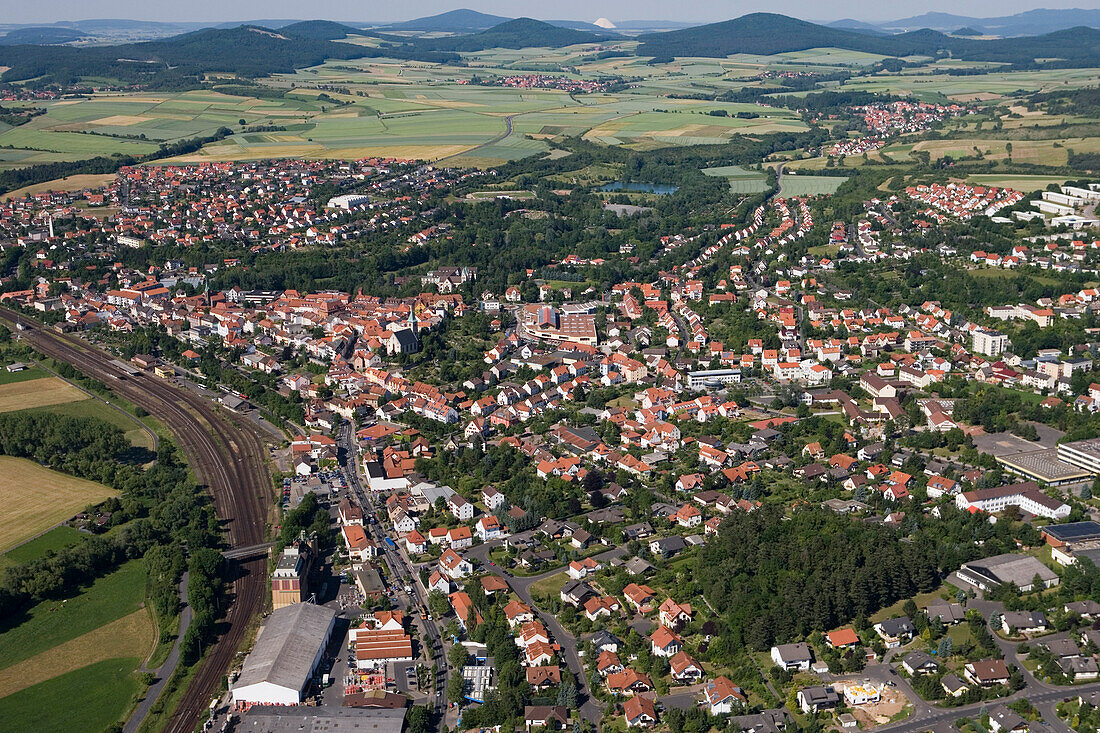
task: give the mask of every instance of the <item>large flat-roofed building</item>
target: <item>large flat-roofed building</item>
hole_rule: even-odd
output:
[[[245,712],[236,730],[252,733],[402,733],[405,711],[404,707],[388,709],[345,707],[303,707],[297,708],[256,706]]]
[[[1092,521],[1082,521],[1065,524],[1049,525],[1041,528],[1041,533],[1045,541],[1049,544],[1056,547],[1066,546],[1081,543],[1100,541],[1100,522]]]
[[[1063,486],[1083,483],[1091,481],[1091,473],[1078,465],[1063,460],[1057,447],[1038,451],[996,456],[996,460],[1013,473],[1034,481],[1040,481],[1050,486]]]
[[[963,564],[956,574],[959,579],[983,591],[989,591],[1008,583],[1013,583],[1023,592],[1035,591],[1034,580],[1037,575],[1045,588],[1056,586],[1060,581],[1059,576],[1039,560],[1029,555],[1004,554],[980,560],[973,561]]]
[[[696,389],[741,382],[741,373],[740,369],[717,369],[713,370],[694,371],[688,373],[688,389]]]
[[[1054,519],[1062,519],[1069,516],[1071,509],[1066,503],[1050,497],[1043,493],[1035,482],[1025,482],[963,493],[956,496],[956,506],[963,511],[973,509],[991,513],[1002,512],[1010,506],[1018,507],[1022,511],[1038,516]]]
[[[332,609],[305,603],[298,603],[273,611],[258,635],[255,646],[246,658],[240,675],[232,688],[234,704],[242,706],[257,705],[296,705],[302,702],[309,684],[323,656],[335,624],[336,613]]]
[[[1100,439],[1087,439],[1057,445],[1058,456],[1061,460],[1079,467],[1091,474],[1100,474]]]
[[[594,315],[574,314],[560,311],[552,306],[535,304],[526,306],[521,315],[521,336],[557,342],[570,342],[588,345],[597,345],[598,339]]]
[[[1052,525],[1042,528],[1043,539],[1051,546],[1052,559],[1063,566],[1074,564],[1082,557],[1096,564],[1100,561],[1100,523],[1093,521],[1083,521],[1060,525]]]

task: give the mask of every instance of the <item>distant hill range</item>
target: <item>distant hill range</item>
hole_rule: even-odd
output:
[[[947,32],[962,28],[973,29],[979,35],[992,35],[1006,37],[1046,34],[1081,26],[1100,29],[1100,9],[1036,9],[1009,16],[980,18],[938,12],[934,12],[894,21],[875,24],[847,19],[828,23],[830,27],[864,31],[874,33],[907,31],[929,29]]]
[[[17,81],[39,77],[66,85],[79,76],[100,76],[130,82],[191,84],[205,73],[223,71],[249,77],[285,72],[322,63],[328,58],[346,59],[379,54],[376,49],[331,41],[323,37],[334,32],[330,25],[304,23],[299,34],[288,26],[278,31],[254,26],[243,26],[227,29],[204,29],[162,40],[109,46],[86,46],[0,45],[0,66],[11,67],[0,78],[4,81]]]
[[[73,29],[56,26],[44,26],[42,27],[26,27],[14,29],[0,37],[0,44],[6,45],[27,44],[56,45],[70,43],[87,37],[88,34]]]
[[[918,55],[934,57],[945,56],[967,60],[993,61],[1024,67],[1040,66],[1038,59],[1051,66],[1091,66],[1100,64],[1100,30],[1078,27],[1037,36],[989,40],[976,40],[952,37],[938,31],[926,29],[886,36],[816,24],[777,14],[753,13],[733,20],[669,32],[641,35],[638,55],[659,58],[690,56],[722,57],[738,53],[770,55],[822,47],[831,47],[895,57]]]
[[[516,49],[536,46],[549,47],[559,47],[582,43],[589,43],[621,37],[599,28],[600,33],[564,28],[529,18],[520,18],[498,24],[487,30],[472,34],[433,39],[416,40],[413,45],[422,50],[457,52],[472,52],[495,48],[505,48]]]

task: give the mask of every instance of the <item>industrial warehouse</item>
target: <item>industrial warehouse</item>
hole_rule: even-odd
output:
[[[258,636],[255,646],[246,659],[239,677],[232,686],[233,702],[237,708],[246,708],[253,705],[296,705],[302,702],[311,680],[323,657],[335,624],[336,613],[331,609],[306,603],[297,603],[273,611]]]

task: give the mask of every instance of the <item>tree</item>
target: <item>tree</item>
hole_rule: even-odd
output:
[[[407,733],[431,733],[431,715],[429,709],[424,706],[413,706],[409,711],[406,719],[407,723]]]
[[[452,674],[447,683],[446,694],[447,700],[452,703],[460,703],[464,700],[465,682],[460,670],[457,674]]]
[[[577,706],[577,688],[572,679],[567,679],[562,681],[558,692],[557,705],[566,707],[574,710]]]
[[[941,659],[945,659],[949,657],[953,650],[953,642],[950,636],[943,636],[939,643],[937,652]]]
[[[447,657],[449,665],[453,670],[457,670],[460,677],[462,668],[465,666],[468,659],[468,655],[465,647],[460,644],[453,644],[448,651]]]

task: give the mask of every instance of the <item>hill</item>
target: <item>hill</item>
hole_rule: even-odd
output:
[[[883,28],[905,30],[928,28],[944,31],[962,26],[970,27],[985,34],[1007,36],[1041,35],[1081,26],[1100,28],[1100,9],[1036,9],[1009,16],[982,18],[962,16],[946,13],[930,13],[881,24]]]
[[[282,72],[319,64],[328,58],[356,58],[378,52],[372,49],[252,26],[243,26],[229,29],[205,29],[161,40],[112,46],[84,47],[29,45],[0,46],[0,66],[11,67],[0,78],[7,82],[42,77],[41,81],[68,84],[80,77],[99,76],[146,84],[194,84],[207,72],[228,72],[250,77]]]
[[[342,39],[352,34],[365,34],[362,30],[340,23],[324,20],[312,20],[294,23],[278,29],[280,34],[320,40],[333,40]]]
[[[888,32],[879,27],[869,23],[853,19],[847,18],[825,24],[827,27],[853,31],[874,35],[889,35]]]
[[[487,14],[468,9],[457,9],[452,11],[393,24],[385,27],[390,30],[410,30],[434,32],[469,33],[489,29],[511,19],[504,17]]]
[[[1048,66],[1097,65],[1100,61],[1100,31],[1081,27],[1039,36],[989,40],[954,38],[937,31],[926,29],[890,36],[879,36],[816,24],[777,14],[754,13],[733,20],[665,33],[641,35],[638,55],[660,58],[691,56],[724,57],[731,54],[744,53],[767,55],[823,47],[831,47],[895,57],[918,55],[935,57],[945,55],[967,60],[997,61],[1022,67],[1033,68],[1040,65],[1035,59],[1055,59],[1042,64]]]
[[[66,28],[54,26],[44,27],[25,27],[12,30],[0,38],[0,43],[5,45],[28,44],[57,45],[68,43],[87,37],[88,34]]]
[[[575,44],[596,42],[613,37],[606,33],[596,33],[560,27],[530,18],[520,18],[502,23],[482,32],[461,36],[417,41],[414,45],[419,49],[432,51],[471,52],[494,48],[561,47]]]

